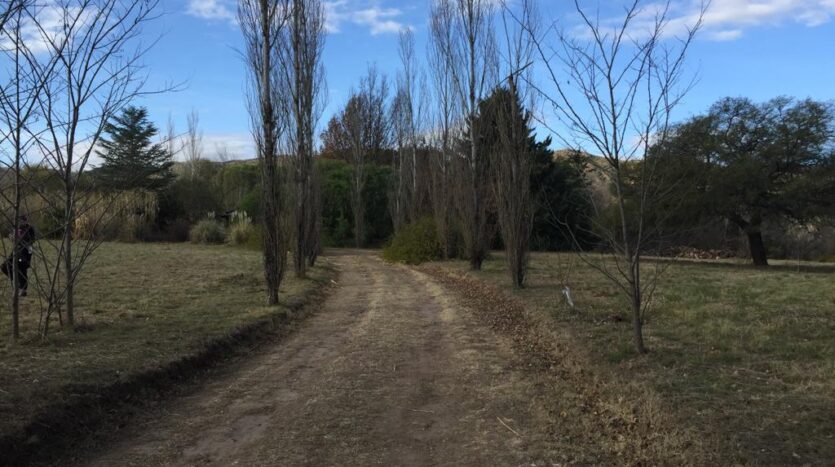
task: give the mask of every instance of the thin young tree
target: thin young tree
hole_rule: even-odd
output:
[[[62,242],[54,249],[62,258],[63,282],[52,281],[52,287],[60,287],[59,299],[66,308],[67,322],[71,326],[75,323],[74,302],[75,283],[85,263],[100,242],[94,239],[76,244],[74,240],[74,229],[77,220],[101,202],[101,198],[91,195],[91,185],[83,182],[107,122],[131,101],[144,93],[145,75],[141,60],[150,47],[139,44],[137,39],[144,25],[154,20],[159,1],[126,2],[119,0],[58,0],[49,4],[49,15],[44,13],[46,6],[37,6],[30,17],[48,54],[57,60],[54,74],[39,94],[39,112],[43,121],[45,135],[39,149],[45,156],[44,163],[57,174],[62,190],[59,203],[63,213],[60,223],[63,230]]]
[[[4,71],[0,85],[0,163],[3,167],[0,177],[0,198],[3,202],[2,219],[6,225],[12,225],[13,239],[9,254],[6,242],[2,242],[2,257],[6,259],[12,287],[10,301],[13,340],[20,338],[19,310],[20,306],[21,274],[18,273],[21,251],[17,242],[16,234],[20,227],[20,217],[23,212],[23,196],[29,181],[24,173],[31,151],[37,148],[37,140],[40,136],[33,123],[37,117],[38,107],[38,95],[48,79],[55,64],[53,57],[47,57],[42,63],[32,51],[24,36],[24,29],[30,20],[31,5],[22,1],[11,1],[0,10],[0,60]]]
[[[493,28],[494,2],[489,0],[437,0],[433,11],[440,11],[444,8],[449,8],[447,14],[438,15],[435,20],[448,22],[440,28],[450,31],[440,37],[437,47],[444,59],[453,82],[453,90],[464,120],[466,142],[461,160],[454,164],[458,181],[454,184],[456,209],[472,270],[479,270],[488,252],[490,239],[488,212],[490,190],[488,157],[481,148],[478,136],[478,105],[495,85],[495,41]],[[446,7],[437,4],[449,2]]]
[[[290,169],[293,185],[292,191],[294,205],[292,231],[294,270],[297,277],[305,277],[310,255],[314,245],[320,242],[311,235],[319,235],[316,226],[318,222],[313,190],[319,189],[314,182],[314,132],[323,108],[325,78],[322,58],[325,42],[325,10],[321,0],[294,0],[290,7],[290,15],[280,50],[280,66],[283,82],[282,86],[286,91],[285,111],[288,119],[288,128],[285,134],[285,148],[292,161]]]
[[[248,101],[252,128],[261,172],[264,247],[263,252],[268,305],[277,305],[279,300],[279,288],[285,272],[287,243],[282,227],[282,185],[279,177],[278,162],[279,141],[286,125],[282,117],[282,76],[278,67],[280,63],[279,52],[290,9],[286,0],[240,0],[238,6],[238,20],[244,39],[244,53],[245,65],[250,76]]]
[[[551,38],[529,31],[544,70],[548,88],[540,88],[540,95],[552,110],[553,116],[565,127],[551,130],[579,151],[594,151],[603,158],[597,168],[611,184],[614,194],[614,222],[593,219],[593,232],[612,255],[598,261],[581,252],[581,257],[616,285],[628,300],[631,308],[635,347],[640,354],[647,351],[643,336],[643,321],[664,266],[657,264],[650,272],[642,268],[644,255],[653,244],[653,226],[646,222],[651,212],[660,205],[657,196],[670,196],[670,190],[656,191],[658,172],[654,163],[635,163],[644,159],[653,143],[664,140],[669,136],[670,114],[693,83],[685,80],[685,57],[701,24],[706,5],[702,7],[693,24],[674,31],[669,1],[659,4],[645,4],[640,0],[635,0],[626,6],[623,16],[615,23],[591,14],[575,0],[574,7],[581,21],[579,30],[565,31],[555,24]],[[630,192],[634,193],[634,205],[627,206]]]
[[[203,158],[203,134],[199,127],[199,114],[196,109],[192,109],[187,116],[187,125],[185,138],[183,144],[182,151],[185,157],[185,164],[188,177],[193,180],[195,178],[200,162]]]
[[[392,174],[389,197],[389,208],[395,233],[399,232],[407,223],[407,207],[409,203],[409,185],[408,181],[409,161],[407,152],[408,142],[408,125],[407,121],[408,107],[406,92],[399,88],[399,82],[391,106],[391,114],[390,118],[393,141],[396,151],[392,161]]]

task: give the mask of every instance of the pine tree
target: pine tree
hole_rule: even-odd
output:
[[[171,169],[173,165],[172,156],[161,143],[154,144],[151,140],[159,131],[148,119],[148,109],[130,106],[122,111],[121,115],[115,116],[104,128],[105,136],[99,144],[101,149],[96,152],[103,159],[103,163],[97,171],[98,180],[107,188],[119,190],[145,189],[158,192],[168,186],[175,176]]]

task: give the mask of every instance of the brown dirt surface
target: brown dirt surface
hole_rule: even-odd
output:
[[[603,446],[573,436],[570,422],[555,417],[548,402],[560,396],[533,377],[509,339],[503,338],[459,303],[459,296],[418,270],[387,264],[369,254],[350,252],[331,259],[340,271],[340,281],[322,307],[286,340],[271,345],[234,368],[222,371],[198,389],[134,419],[111,444],[87,458],[73,463],[96,466],[135,465],[553,465],[568,462],[617,463]]]

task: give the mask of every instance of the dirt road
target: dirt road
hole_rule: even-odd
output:
[[[455,298],[421,273],[402,267],[389,265],[372,256],[360,254],[330,258],[341,271],[339,284],[318,312],[306,321],[295,334],[216,378],[191,395],[168,404],[157,416],[128,429],[126,435],[106,452],[86,464],[98,466],[131,465],[505,465],[549,465],[556,453],[548,452],[546,416],[534,403],[536,388],[512,367],[512,357],[492,333],[456,304]]]

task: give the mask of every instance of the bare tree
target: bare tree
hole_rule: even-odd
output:
[[[31,20],[31,6],[24,2],[12,1],[0,11],[0,62],[8,73],[0,84],[0,163],[4,167],[0,176],[0,199],[3,205],[0,214],[5,223],[12,226],[12,244],[2,243],[3,258],[8,258],[4,264],[4,270],[11,279],[12,289],[10,301],[12,324],[12,340],[20,337],[19,313],[20,303],[19,298],[23,277],[21,262],[28,261],[29,251],[24,252],[18,234],[20,227],[20,216],[24,213],[23,197],[28,181],[24,173],[30,152],[37,149],[37,139],[40,135],[34,124],[38,110],[38,96],[50,77],[55,64],[54,57],[47,57],[42,64],[31,49],[24,37],[23,29]],[[6,250],[11,246],[11,254]]]
[[[318,212],[314,211],[314,190],[319,188],[314,183],[314,132],[323,108],[323,102],[325,79],[322,57],[325,41],[325,11],[321,0],[293,0],[291,7],[289,22],[280,51],[283,86],[287,93],[285,105],[289,127],[285,135],[285,148],[292,160],[293,198],[294,204],[292,237],[295,244],[293,250],[294,270],[297,277],[305,277],[308,259],[312,249],[311,245],[320,243],[310,235],[317,235]]]
[[[630,302],[636,350],[646,352],[642,330],[643,321],[663,268],[658,265],[643,278],[642,257],[650,246],[653,232],[647,222],[650,210],[659,205],[657,197],[666,195],[653,189],[658,173],[654,163],[643,163],[651,145],[668,137],[671,113],[693,82],[683,82],[686,53],[701,25],[705,3],[693,24],[675,32],[670,16],[670,2],[644,5],[641,0],[635,0],[626,7],[624,16],[615,23],[590,15],[576,0],[573,4],[581,20],[582,32],[553,28],[554,39],[549,46],[534,30],[530,35],[543,64],[550,89],[539,92],[572,138],[564,140],[579,150],[595,151],[604,161],[597,168],[610,181],[614,191],[615,220],[612,224],[595,220],[594,232],[612,255],[598,262],[588,255],[580,255],[621,289]],[[634,206],[626,206],[629,192],[633,193]],[[637,167],[639,173],[630,176],[631,167]],[[553,133],[564,135],[560,128]]]
[[[372,65],[368,69],[366,76],[362,78],[359,91],[352,91],[345,108],[340,116],[339,121],[348,142],[350,163],[352,167],[351,198],[351,205],[354,217],[354,228],[355,244],[358,248],[364,246],[365,238],[365,214],[363,193],[366,181],[366,165],[369,159],[376,160],[387,142],[389,129],[385,110],[388,98],[388,82],[384,75],[379,74],[376,67]]]
[[[263,201],[264,263],[268,305],[278,305],[279,287],[285,272],[287,242],[281,226],[282,198],[278,167],[278,156],[279,142],[286,125],[282,118],[282,76],[278,67],[280,63],[279,50],[290,9],[286,0],[240,0],[238,6],[238,20],[245,42],[244,59],[250,76],[249,93],[249,109],[261,174]]]
[[[420,214],[419,210],[423,203],[421,197],[423,193],[422,187],[426,185],[420,178],[421,171],[419,165],[418,154],[421,134],[424,130],[424,122],[426,107],[426,80],[415,54],[414,35],[410,29],[402,29],[399,38],[399,54],[402,66],[397,76],[395,100],[392,106],[392,123],[397,145],[397,154],[394,160],[394,174],[392,188],[391,210],[396,232],[408,221],[415,221]]]
[[[410,162],[408,156],[408,109],[409,105],[406,94],[398,85],[391,106],[391,114],[390,119],[393,142],[397,151],[392,161],[392,168],[393,172],[391,181],[389,197],[389,208],[395,233],[399,232],[408,222],[408,211],[410,188],[408,180],[408,174],[410,170]]]
[[[490,233],[488,226],[489,186],[489,159],[480,146],[477,115],[479,104],[495,84],[495,43],[493,29],[494,4],[489,0],[436,0],[435,11],[450,8],[446,13],[437,15],[435,19],[448,23],[438,27],[449,32],[437,38],[444,41],[437,43],[437,47],[444,59],[453,82],[453,90],[465,120],[467,143],[462,159],[455,164],[457,181],[454,185],[457,212],[472,270],[480,269],[489,247]],[[450,2],[445,7],[436,4]]]
[[[452,164],[454,156],[453,140],[460,111],[454,92],[454,82],[451,70],[453,64],[445,56],[446,45],[453,42],[452,16],[453,12],[451,1],[436,1],[431,5],[430,31],[431,35],[427,54],[434,89],[432,117],[432,164],[429,171],[431,175],[431,189],[430,193],[437,232],[442,247],[444,258],[449,258],[452,253],[452,209],[450,205],[452,186]]]
[[[174,158],[178,154],[182,148],[177,146],[177,137],[175,124],[172,115],[169,113],[166,126],[166,132],[163,141],[169,154]]]
[[[59,21],[41,21],[41,11],[32,12],[33,21],[48,52],[57,61],[54,74],[39,94],[39,113],[43,119],[45,135],[39,149],[45,156],[44,163],[57,173],[62,189],[61,199],[63,240],[54,250],[62,257],[63,281],[57,302],[65,304],[68,324],[74,325],[74,285],[83,266],[100,242],[95,239],[74,244],[74,230],[77,219],[102,202],[101,197],[91,196],[90,185],[83,182],[93,154],[108,120],[133,99],[144,93],[145,76],[141,60],[149,47],[135,43],[143,25],[156,18],[157,1],[125,2],[118,0],[58,0],[49,5],[51,14],[58,15]],[[51,281],[53,290],[61,282]]]
[[[2,32],[7,38],[5,28],[7,21],[23,8],[26,2],[23,0],[10,0],[4,5],[0,5],[0,32]]]
[[[185,162],[187,173],[189,178],[194,179],[200,162],[203,158],[203,134],[199,127],[199,114],[196,109],[192,109],[187,116],[187,129],[182,149],[185,157]]]
[[[496,129],[496,141],[490,153],[497,213],[511,279],[515,287],[520,288],[524,286],[528,266],[530,239],[533,222],[533,212],[530,183],[532,160],[529,127],[531,117],[522,104],[528,93],[526,83],[530,82],[533,48],[529,33],[535,33],[533,5],[530,0],[520,0],[518,5],[503,5],[501,17],[503,29],[501,65],[506,76],[506,88],[497,88],[490,100]],[[518,10],[513,14],[510,8]]]
[[[215,151],[214,160],[224,164],[228,162],[232,159],[229,148],[229,145],[225,142],[216,142],[215,145]]]

